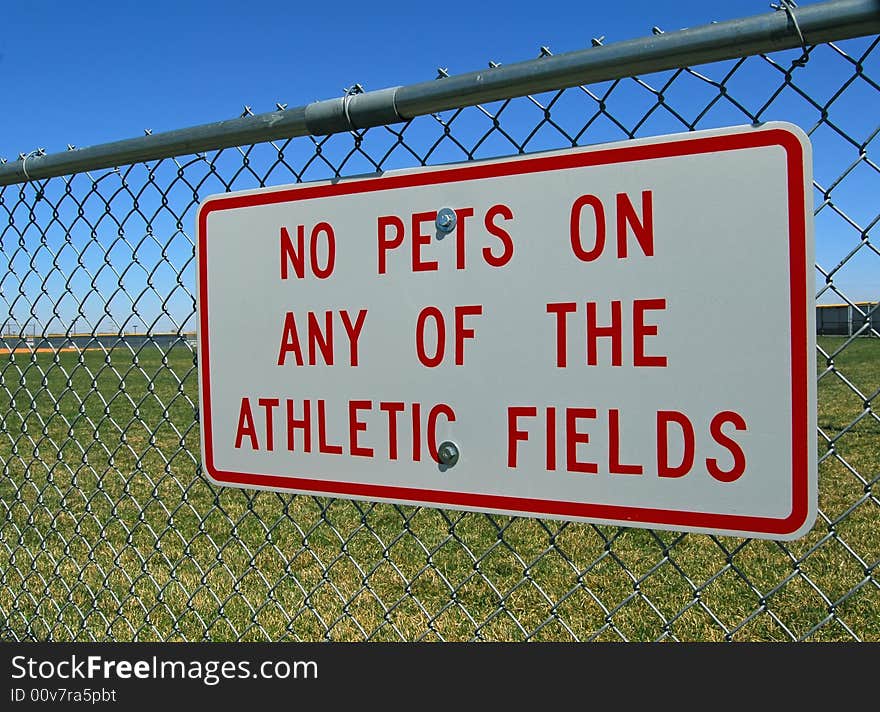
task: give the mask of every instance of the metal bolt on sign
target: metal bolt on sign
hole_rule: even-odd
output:
[[[453,467],[458,461],[460,453],[457,445],[450,441],[445,441],[438,447],[438,458],[440,463],[448,467]]]
[[[453,231],[456,227],[457,219],[455,212],[449,208],[442,208],[437,214],[435,224],[438,231],[443,237]]]

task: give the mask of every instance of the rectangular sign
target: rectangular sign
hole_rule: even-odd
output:
[[[205,473],[217,484],[602,523],[782,539],[797,538],[809,529],[817,513],[811,147],[803,131],[789,124],[768,123],[525,156],[214,196],[202,203],[196,218],[202,459]]]

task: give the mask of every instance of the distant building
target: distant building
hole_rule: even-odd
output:
[[[844,304],[816,305],[816,331],[818,335],[835,335],[850,336],[854,334],[869,336],[877,336],[880,332],[880,302],[855,302]]]

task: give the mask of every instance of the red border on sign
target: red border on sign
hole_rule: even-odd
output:
[[[359,179],[266,192],[215,197],[201,206],[197,220],[197,239],[199,282],[199,345],[201,364],[199,375],[202,382],[202,424],[207,474],[218,483],[368,499],[389,500],[541,515],[731,531],[784,535],[794,533],[804,524],[809,513],[809,453],[808,336],[806,277],[807,266],[803,147],[796,135],[779,127],[721,135],[525,158],[519,157],[506,162],[478,163],[391,176]],[[207,251],[207,219],[211,212],[294,201],[585,167],[761,147],[780,146],[786,152],[789,225],[792,429],[792,501],[791,512],[784,518],[764,517],[610,505],[321,480],[317,479],[224,471],[214,467],[208,326]]]

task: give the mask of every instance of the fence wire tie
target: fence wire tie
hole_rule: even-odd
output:
[[[349,105],[352,97],[358,94],[364,93],[364,88],[359,83],[355,83],[353,86],[344,89],[343,102],[343,109],[346,122],[350,131],[356,129],[353,123],[349,111]]]
[[[29,183],[34,179],[28,174],[26,166],[27,165],[27,161],[30,157],[37,156],[45,155],[45,149],[35,149],[26,154],[21,154],[22,164],[22,172]]]
[[[797,7],[796,3],[792,0],[780,0],[779,4],[771,4],[770,7],[777,11],[784,11],[794,26],[801,44],[802,52],[802,56],[796,60],[793,61],[793,65],[801,67],[805,66],[809,59],[805,38],[800,27],[794,11]]]

